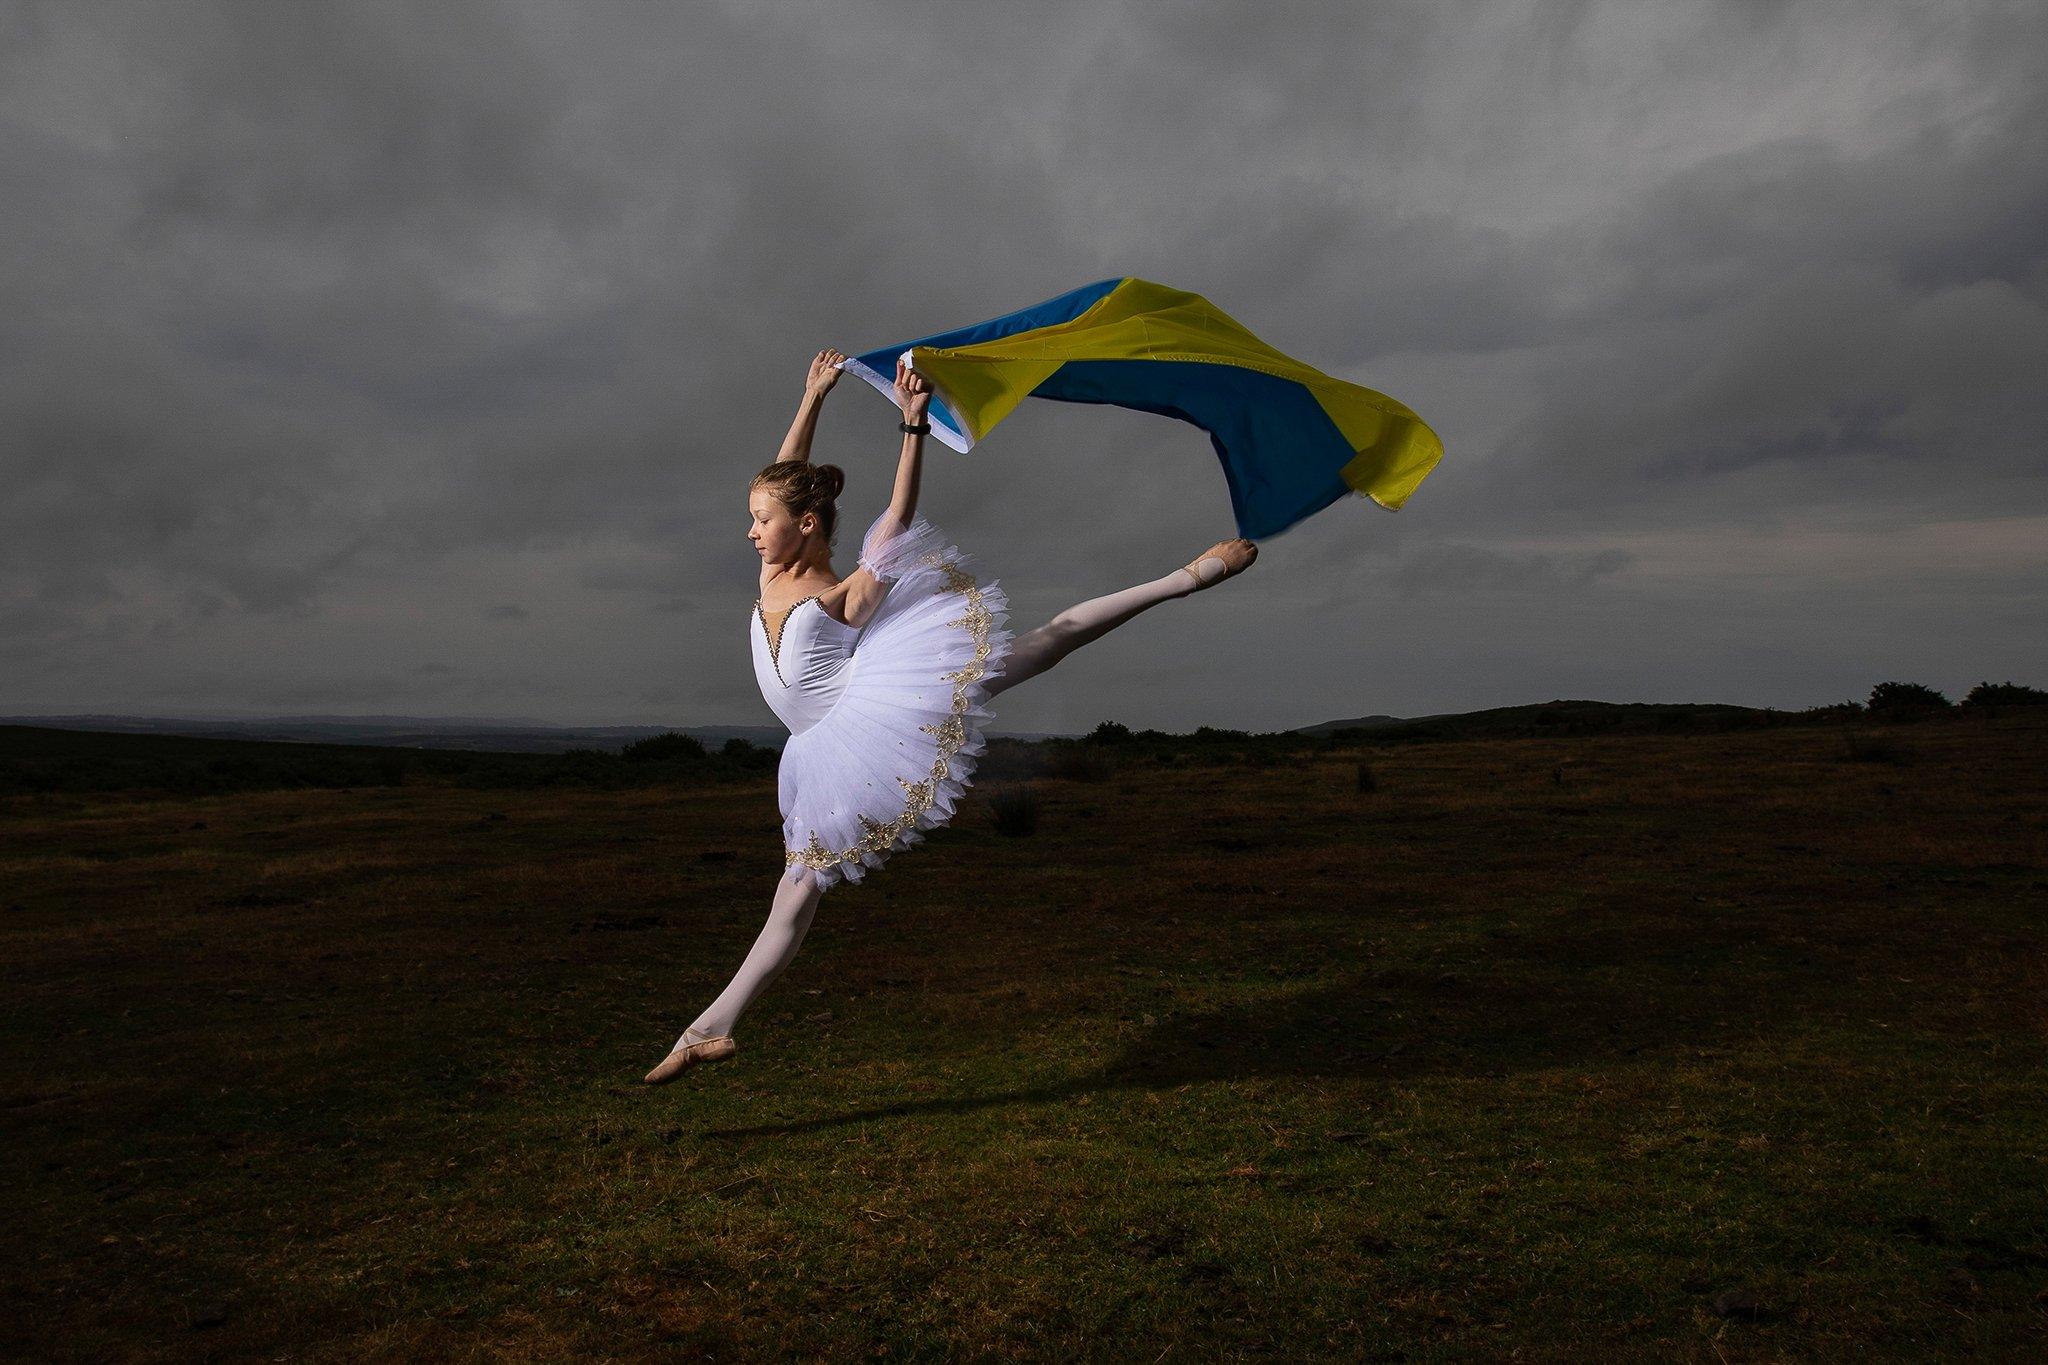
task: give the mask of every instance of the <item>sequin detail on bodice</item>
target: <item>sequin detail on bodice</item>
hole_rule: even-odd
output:
[[[750,615],[760,629],[751,633],[757,685],[771,708],[794,735],[808,729],[828,714],[845,688],[860,630],[832,618],[823,608],[807,613],[800,609],[819,600],[813,595],[781,611],[781,629],[771,634],[768,615],[758,598]]]

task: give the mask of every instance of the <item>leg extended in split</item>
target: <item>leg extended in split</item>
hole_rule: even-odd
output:
[[[1154,580],[1070,606],[1042,626],[1016,637],[1000,674],[989,683],[991,697],[1047,670],[1074,651],[1160,603],[1191,594],[1245,568],[1256,558],[1256,546],[1248,540],[1237,539],[1218,543],[1187,566]]]

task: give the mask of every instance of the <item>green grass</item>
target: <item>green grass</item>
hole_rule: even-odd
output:
[[[0,800],[0,1114],[8,1139],[3,1350],[33,1359],[843,1357],[1520,1359],[2039,1358],[2048,1330],[2048,727],[2019,712],[1915,726],[1909,766],[1851,761],[1831,730],[1510,740],[1326,751],[1258,768],[1121,765],[1088,781],[1040,779],[1037,832],[999,835],[983,802],[862,885],[828,892],[802,956],[739,1025],[740,1054],[654,1091],[636,1080],[729,977],[758,927],[781,864],[772,779],[686,789],[485,791],[438,784],[184,796],[55,792]],[[1756,1315],[1714,1309],[1727,1291],[1753,1295]]]

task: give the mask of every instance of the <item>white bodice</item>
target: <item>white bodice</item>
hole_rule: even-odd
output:
[[[757,681],[765,701],[794,735],[809,729],[832,710],[853,671],[854,647],[862,631],[831,618],[813,596],[800,601],[781,618],[779,635],[771,642],[768,619],[758,599],[751,614],[752,653]]]

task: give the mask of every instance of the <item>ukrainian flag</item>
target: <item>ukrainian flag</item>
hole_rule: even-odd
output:
[[[1132,277],[1103,280],[1003,317],[849,358],[842,366],[891,395],[897,358],[903,357],[934,386],[930,417],[935,435],[953,450],[968,452],[1027,396],[1124,407],[1178,418],[1208,431],[1227,480],[1239,535],[1253,540],[1274,535],[1348,494],[1357,493],[1390,510],[1398,509],[1443,455],[1440,439],[1413,411],[1385,395],[1329,376],[1271,348],[1203,297]]]

